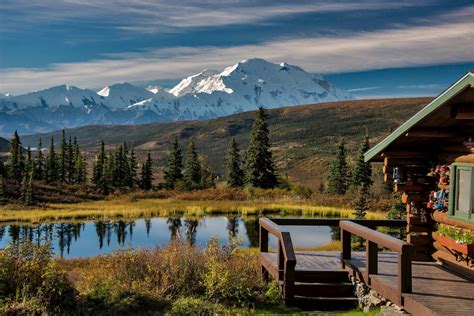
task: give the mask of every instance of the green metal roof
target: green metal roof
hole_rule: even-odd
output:
[[[365,162],[371,161],[375,156],[380,155],[382,151],[386,149],[390,144],[404,134],[411,128],[417,124],[423,119],[467,87],[474,87],[474,72],[468,72],[462,77],[422,109],[383,140],[364,154]]]

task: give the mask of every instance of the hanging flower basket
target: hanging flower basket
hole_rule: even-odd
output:
[[[448,237],[442,236],[443,235],[438,235],[437,237],[437,241],[442,245],[447,248],[463,254],[469,256],[474,255],[474,243],[470,244],[462,243],[458,243],[454,240]]]

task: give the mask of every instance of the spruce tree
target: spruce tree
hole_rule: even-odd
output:
[[[367,199],[369,192],[370,191],[368,186],[366,185],[362,185],[358,187],[358,189],[356,199],[354,205],[354,210],[353,214],[356,220],[357,219],[364,219],[366,216],[366,211],[368,210]],[[358,248],[363,246],[364,239],[358,236],[353,236],[353,239],[354,243],[358,244]]]
[[[346,152],[344,139],[341,139],[337,146],[337,151],[336,158],[332,161],[329,173],[327,187],[328,193],[333,194],[343,195],[347,191],[349,183],[349,173],[346,156]]]
[[[21,194],[20,198],[21,202],[25,205],[32,205],[33,203],[33,183],[32,185],[33,177],[33,173],[31,167],[28,167],[24,172],[24,173],[21,185]]]
[[[227,182],[228,186],[233,187],[242,187],[244,184],[244,173],[241,167],[240,151],[238,145],[233,137],[228,147],[227,158]]]
[[[75,167],[74,168],[75,172],[73,180],[74,183],[79,184],[85,184],[87,175],[86,174],[86,163],[81,154],[79,146],[76,143],[75,155],[75,159],[74,163]]]
[[[45,175],[46,165],[45,158],[43,154],[42,142],[41,137],[38,142],[37,149],[37,154],[34,165],[34,178],[37,180],[41,180],[39,181],[45,180]]]
[[[360,145],[358,153],[357,159],[352,176],[351,182],[355,187],[364,186],[369,189],[372,184],[373,183],[371,179],[372,171],[371,164],[365,161],[364,156],[366,152],[370,149],[369,137],[368,133],[366,133],[363,141]]]
[[[133,146],[130,153],[129,162],[129,169],[130,167],[129,173],[128,186],[132,189],[137,181],[137,170],[138,166],[137,165],[137,161],[135,153]]]
[[[4,176],[1,173],[0,175],[0,204],[4,204],[7,200],[7,197],[6,188]]]
[[[178,138],[179,137],[175,136],[172,146],[171,152],[168,158],[168,165],[164,175],[165,183],[166,186],[171,189],[174,189],[177,183],[183,178],[182,171],[183,166],[182,165],[182,155],[181,151],[179,147]]]
[[[7,175],[7,170],[3,162],[1,160],[0,162],[0,175],[1,175],[5,178]]]
[[[252,129],[249,146],[247,150],[245,161],[245,181],[248,186],[262,188],[274,188],[278,183],[273,160],[272,153],[270,149],[269,132],[268,125],[266,121],[267,116],[263,108],[261,106],[257,112],[255,121],[252,127]]]
[[[48,155],[47,159],[46,172],[46,179],[48,183],[58,182],[59,177],[58,162],[54,144],[54,139],[52,136]]]
[[[101,194],[106,195],[110,194],[111,185],[111,181],[110,181],[112,177],[110,168],[110,164],[108,163],[108,159],[106,158],[103,165],[103,169],[101,172],[101,176],[98,181],[99,181],[98,184],[100,188]]]
[[[153,185],[153,161],[152,161],[150,153],[147,153],[147,158],[145,162],[142,166],[141,177],[141,188],[145,190],[151,190]]]
[[[66,182],[67,172],[67,145],[65,135],[65,131],[63,128],[62,132],[62,136],[60,145],[59,166],[59,179],[62,183]]]
[[[76,157],[75,156],[75,147],[72,141],[72,140],[71,136],[69,138],[66,149],[66,165],[67,181],[69,184],[73,184],[76,177],[75,162]]]
[[[9,145],[9,156],[7,160],[7,173],[8,177],[17,181],[22,178],[22,174],[24,169],[24,162],[23,149],[21,143],[20,138],[16,130]]]
[[[94,162],[93,169],[92,180],[93,184],[97,186],[101,186],[103,174],[105,167],[106,156],[105,149],[105,144],[103,140],[102,139],[100,150]]]
[[[201,175],[202,177],[201,167],[198,156],[197,150],[193,141],[191,140],[187,148],[186,158],[183,176],[185,183],[188,188],[196,188],[200,186],[201,182]]]

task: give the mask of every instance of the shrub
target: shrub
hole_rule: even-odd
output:
[[[281,300],[279,291],[278,284],[277,282],[271,282],[268,287],[267,291],[265,293],[265,297],[268,303],[273,304],[279,304]]]
[[[0,299],[7,303],[5,305],[20,307],[25,313],[56,312],[73,308],[75,305],[75,297],[76,293],[65,272],[58,268],[52,259],[52,252],[49,244],[39,246],[29,242],[22,242],[8,245],[4,250],[0,251]]]
[[[203,277],[207,297],[213,301],[242,306],[250,304],[256,301],[257,293],[264,286],[257,263],[254,256],[244,252],[239,252],[236,241],[231,242],[229,245],[221,246],[217,239],[212,239],[208,244],[205,250],[206,264],[207,270]]]
[[[225,307],[220,304],[214,304],[202,298],[184,297],[178,299],[172,304],[171,313],[173,315],[201,315],[224,314],[225,312]]]

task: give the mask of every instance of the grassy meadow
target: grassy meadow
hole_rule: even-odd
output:
[[[92,220],[122,218],[146,218],[179,214],[190,216],[237,214],[243,216],[279,215],[284,216],[335,217],[349,218],[353,216],[350,201],[343,198],[334,198],[322,195],[318,197],[304,198],[283,190],[255,190],[251,192],[244,190],[213,189],[185,192],[177,192],[163,191],[119,194],[110,196],[103,200],[87,201],[75,203],[51,203],[28,207],[17,205],[7,205],[0,207],[0,221],[4,223],[11,222],[27,222],[32,223],[89,219]],[[385,213],[381,211],[368,211],[366,218],[371,219],[378,219],[385,218]],[[387,202],[373,204],[374,208]]]

